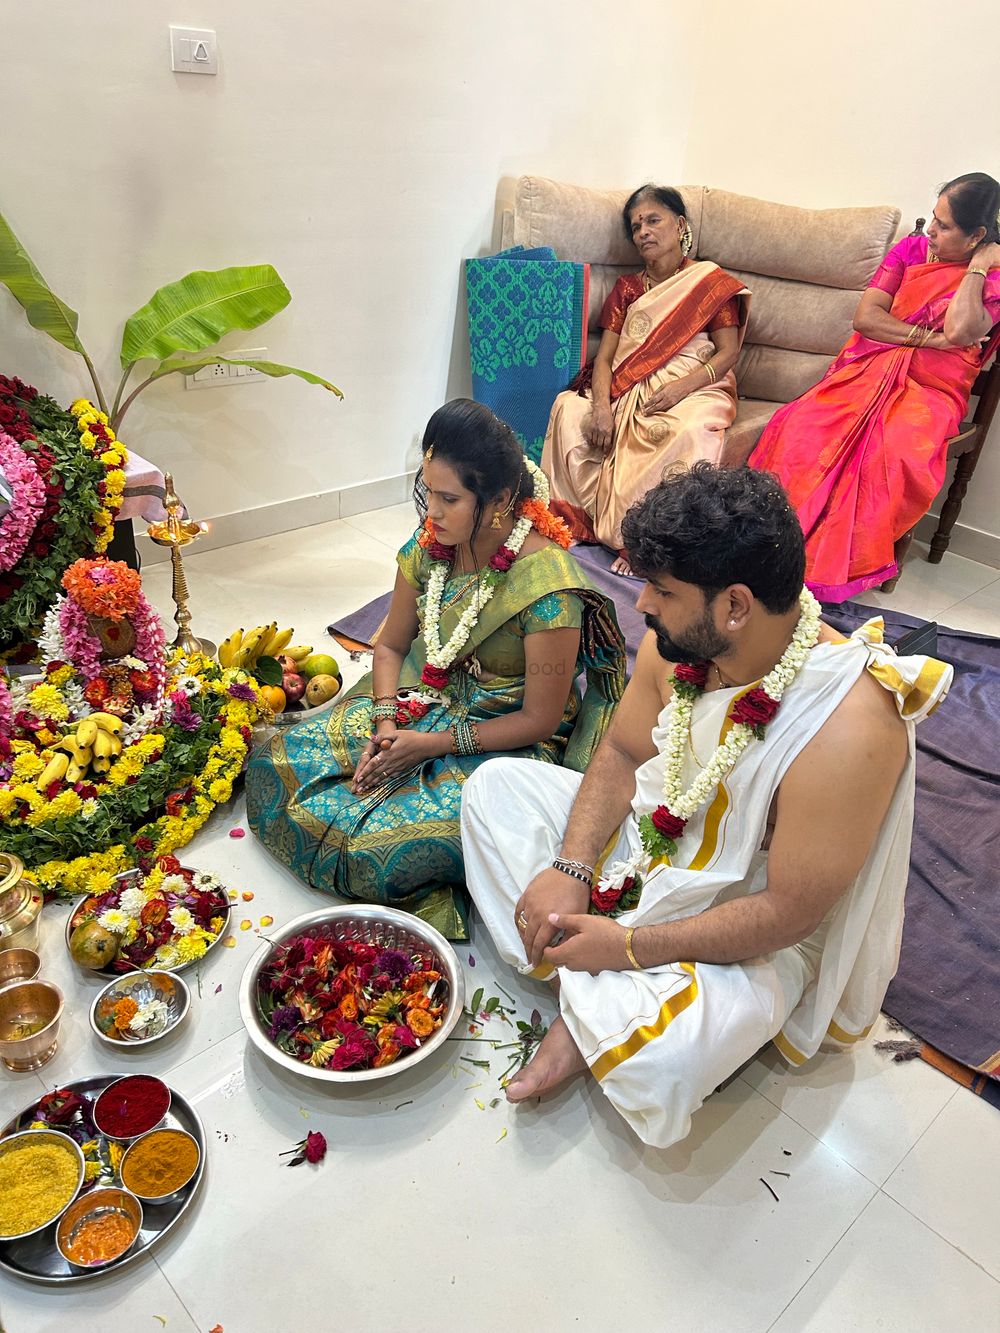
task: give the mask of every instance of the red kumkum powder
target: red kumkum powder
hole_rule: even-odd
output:
[[[160,1079],[146,1075],[135,1075],[118,1081],[110,1086],[98,1097],[94,1111],[95,1123],[102,1132],[117,1138],[133,1137],[144,1133],[158,1124],[168,1110],[170,1099],[169,1089]]]

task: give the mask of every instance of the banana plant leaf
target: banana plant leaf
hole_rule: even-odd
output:
[[[121,358],[123,370],[142,359],[163,359],[178,351],[196,352],[213,345],[225,334],[235,329],[252,329],[267,321],[290,303],[290,293],[274,268],[268,265],[234,267],[216,271],[196,271],[156,291],[150,301],[129,318],[123,331]]]
[[[270,377],[283,377],[287,375],[294,375],[309,383],[321,386],[343,399],[343,393],[339,388],[325,379],[311,372],[278,363],[253,359],[230,358],[217,354],[201,358],[191,359],[175,359],[162,362],[149,377],[155,380],[172,373],[191,375],[206,367],[217,363],[249,366]]]
[[[47,334],[63,346],[83,356],[87,355],[76,333],[80,317],[52,291],[17,238],[4,217],[0,213],[0,280],[24,309],[29,323],[35,328]]]

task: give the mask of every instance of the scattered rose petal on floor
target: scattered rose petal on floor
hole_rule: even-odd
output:
[[[468,958],[468,962],[470,967],[476,967],[476,960],[474,956],[470,953]]]
[[[243,931],[249,930],[253,924],[251,919],[243,919],[240,923],[240,929]]]
[[[231,948],[235,947],[237,942],[235,936],[229,935],[223,939],[223,947]]]
[[[273,916],[269,915],[265,915],[260,920],[260,927],[266,928],[272,925],[274,920]]]
[[[223,1325],[217,1323],[208,1333],[224,1333]]]
[[[215,989],[214,994],[217,994],[221,992],[223,988],[222,983],[219,983]]]
[[[243,900],[248,902],[253,900],[255,894],[251,891],[243,891],[241,895]]]
[[[237,890],[228,890],[228,895],[230,899],[235,901],[237,898]]]
[[[229,837],[231,838],[239,839],[246,836],[246,830],[237,827],[229,831]]]

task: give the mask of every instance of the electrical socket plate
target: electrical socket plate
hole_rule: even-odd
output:
[[[218,73],[218,60],[217,37],[215,30],[194,29],[170,25],[169,30],[171,50],[171,69],[175,72],[214,75]]]
[[[231,365],[220,362],[215,362],[191,375],[184,376],[186,387],[190,389],[199,389],[231,385],[241,385],[264,380],[267,376],[251,367],[240,365]],[[267,348],[233,350],[226,354],[235,359],[248,359],[261,360],[266,358]]]

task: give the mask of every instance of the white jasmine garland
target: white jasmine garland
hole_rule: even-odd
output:
[[[450,567],[447,561],[435,561],[429,575],[425,602],[423,635],[428,665],[447,671],[461,654],[479,620],[481,612],[494,595],[498,582],[496,571],[491,570],[480,583],[468,607],[463,611],[455,628],[446,643],[441,644],[440,631],[441,603]],[[522,516],[515,524],[510,538],[503,544],[516,559],[532,527],[531,520]],[[533,482],[533,498],[547,504],[549,496],[549,487],[545,474],[529,459],[525,464]]]
[[[748,746],[756,737],[755,728],[742,723],[735,723],[722,743],[686,791],[681,788],[683,758],[689,741],[694,700],[676,693],[673,699],[666,743],[666,759],[663,784],[664,803],[672,814],[687,820],[708,800]],[[818,641],[820,632],[820,605],[807,588],[803,588],[799,599],[801,614],[790,643],[778,663],[761,681],[759,688],[777,704],[807,660],[809,653]]]

